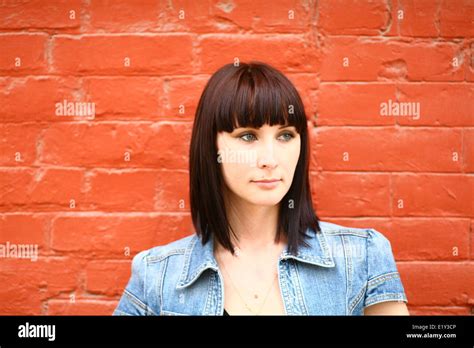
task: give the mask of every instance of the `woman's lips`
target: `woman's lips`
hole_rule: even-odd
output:
[[[265,189],[273,189],[277,187],[281,181],[281,179],[278,179],[274,180],[267,180],[251,181],[254,183],[260,188]]]

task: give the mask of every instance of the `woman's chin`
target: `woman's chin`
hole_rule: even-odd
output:
[[[277,205],[281,202],[282,197],[274,197],[276,198],[270,197],[261,197],[261,199],[256,199],[258,198],[254,196],[252,200],[248,200],[248,202],[254,205],[261,206],[267,206],[271,207]]]

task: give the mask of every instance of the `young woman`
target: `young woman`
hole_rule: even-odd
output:
[[[293,85],[281,72],[263,62],[227,64],[215,72],[208,82],[199,101],[193,128],[190,152],[190,192],[191,214],[195,233],[179,240],[138,253],[133,259],[131,278],[113,315],[327,315],[408,314],[407,300],[388,240],[377,230],[345,227],[320,221],[313,209],[309,183],[309,147],[306,116],[301,98]]]

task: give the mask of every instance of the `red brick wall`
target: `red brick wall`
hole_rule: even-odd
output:
[[[4,1],[0,4],[0,243],[39,245],[38,261],[10,257],[0,258],[0,314],[111,314],[129,277],[131,258],[140,251],[193,233],[189,214],[187,156],[194,113],[203,85],[217,68],[232,61],[262,60],[280,69],[297,85],[307,109],[312,145],[311,177],[314,202],[321,219],[356,227],[375,227],[391,240],[413,314],[470,314],[474,301],[474,239],[473,232],[474,134],[473,99],[474,63],[474,0],[302,1],[126,1]],[[58,116],[56,102],[94,102],[95,118]],[[420,107],[420,114],[382,116],[381,103],[414,103]]]

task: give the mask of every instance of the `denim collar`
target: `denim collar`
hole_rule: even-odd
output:
[[[195,282],[206,269],[211,269],[218,272],[218,265],[213,253],[214,247],[212,236],[205,245],[202,245],[202,241],[200,237],[194,234],[185,250],[185,260],[182,272],[178,282],[177,288],[184,288]],[[335,265],[326,237],[323,231],[316,233],[309,228],[306,233],[310,236],[306,240],[309,246],[299,246],[297,254],[289,253],[285,247],[279,258],[280,260],[293,259],[297,261],[323,267],[334,267]]]

